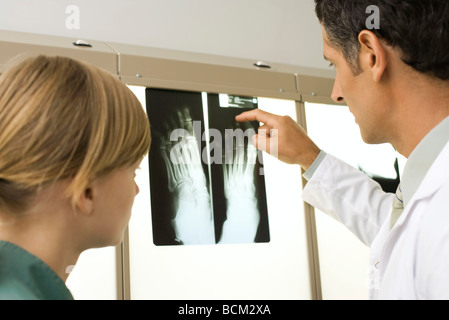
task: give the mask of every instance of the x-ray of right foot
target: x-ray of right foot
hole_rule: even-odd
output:
[[[223,230],[220,243],[250,243],[254,242],[260,221],[260,217],[256,195],[256,191],[254,181],[254,172],[258,151],[250,141],[246,147],[245,146],[243,139],[237,139],[233,160],[231,164],[223,164],[224,186],[225,195],[227,202],[227,218],[223,226]]]

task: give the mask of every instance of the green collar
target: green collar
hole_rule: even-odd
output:
[[[63,281],[51,268],[40,259],[21,248],[9,242],[4,241],[0,241],[0,300],[73,300],[73,297]]]

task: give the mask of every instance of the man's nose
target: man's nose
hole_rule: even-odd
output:
[[[335,102],[340,103],[344,103],[345,101],[342,93],[338,82],[337,79],[335,79],[332,93],[331,97]]]

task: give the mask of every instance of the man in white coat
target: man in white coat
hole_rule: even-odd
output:
[[[260,148],[269,147],[275,139],[279,159],[290,164],[298,164],[306,170],[305,177],[308,181],[303,194],[304,200],[342,222],[370,248],[370,299],[449,299],[449,30],[449,2],[444,0],[315,0],[317,15],[323,30],[324,57],[334,65],[337,71],[332,97],[336,102],[347,103],[359,126],[364,141],[371,144],[391,143],[399,153],[408,158],[397,194],[384,193],[379,185],[362,173],[321,150],[291,118],[277,116],[258,110],[245,113],[237,117],[238,121],[259,121],[267,134],[265,144],[258,146],[259,134],[253,137],[254,144]],[[374,4],[378,10],[380,18],[378,29],[367,27],[367,8]]]

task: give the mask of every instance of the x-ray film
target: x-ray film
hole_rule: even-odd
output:
[[[203,105],[203,98],[201,93],[154,89],[146,89],[147,113],[151,123],[153,140],[149,158],[151,203],[154,245],[184,245],[267,242],[270,240],[263,168],[261,155],[251,143],[251,136],[257,131],[258,123],[239,124],[235,120],[235,115],[258,107],[256,98],[211,94],[207,95],[207,105]]]
[[[256,133],[259,126],[258,122],[239,123],[235,122],[235,116],[245,111],[257,108],[257,99],[249,98],[241,98],[230,96],[229,101],[234,103],[238,100],[238,106],[232,107],[225,107],[220,103],[218,94],[208,94],[209,134],[211,138],[211,175],[213,183],[213,205],[215,221],[215,232],[221,243],[234,243],[269,242],[269,236],[268,219],[264,177],[263,173],[262,154],[254,146],[251,141],[252,135]],[[222,162],[218,161],[217,150],[221,150]]]

